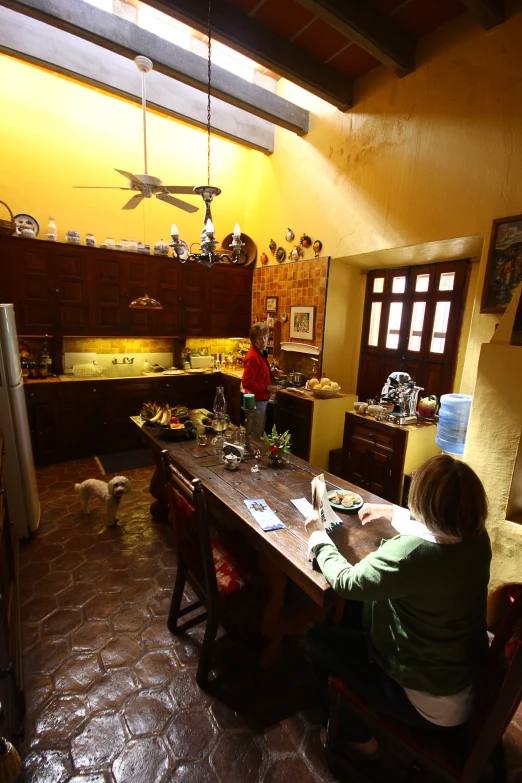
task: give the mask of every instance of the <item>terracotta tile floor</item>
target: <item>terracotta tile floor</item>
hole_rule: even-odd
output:
[[[203,627],[195,627],[182,637],[172,637],[165,624],[177,567],[170,527],[153,523],[149,515],[151,467],[124,472],[133,482],[133,492],[122,500],[117,528],[105,528],[103,505],[96,503],[89,518],[83,516],[74,483],[90,477],[102,478],[94,458],[57,465],[37,471],[42,508],[41,527],[30,541],[21,543],[21,597],[25,680],[27,707],[23,783],[246,783],[327,783],[335,780],[324,762],[318,739],[318,711],[306,679],[306,671],[298,646],[288,645],[279,665],[266,673],[248,670],[248,657],[239,646],[226,647],[227,638],[219,640],[236,675],[216,698],[202,692],[195,683],[195,669]],[[522,783],[522,716],[520,711],[507,740],[511,783]],[[392,769],[385,769],[384,779],[391,782]]]

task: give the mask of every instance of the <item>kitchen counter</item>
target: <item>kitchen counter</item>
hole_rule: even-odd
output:
[[[140,373],[135,375],[116,376],[110,377],[103,374],[83,377],[75,376],[72,374],[66,374],[54,376],[50,376],[47,378],[24,378],[24,384],[28,386],[33,385],[69,382],[98,381],[111,381],[134,380],[142,378],[149,378],[166,377],[175,378],[204,376],[222,374],[240,379],[242,379],[243,369],[227,369],[221,370],[210,370],[200,373],[195,373],[188,371],[183,371],[179,374],[173,375],[167,372]]]

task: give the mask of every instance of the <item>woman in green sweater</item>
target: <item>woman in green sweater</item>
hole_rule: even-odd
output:
[[[432,728],[456,726],[468,721],[473,702],[473,685],[487,650],[486,607],[491,549],[485,526],[487,500],[481,481],[469,466],[445,454],[428,459],[413,475],[409,496],[409,510],[390,505],[365,504],[358,514],[363,525],[384,516],[399,533],[354,566],[350,565],[330,540],[316,514],[305,522],[310,533],[309,546],[327,580],[339,595],[349,600],[341,626],[315,628],[308,633],[306,643],[307,655],[321,690],[326,708],[328,675],[333,673],[362,695],[378,711],[410,725]],[[341,731],[346,751],[369,759],[377,753],[377,742],[363,723],[345,713],[341,717]],[[355,601],[362,610],[357,615]]]

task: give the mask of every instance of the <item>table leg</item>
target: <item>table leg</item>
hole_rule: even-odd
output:
[[[262,636],[268,639],[269,643],[262,653],[259,662],[262,669],[267,669],[273,664],[279,655],[281,644],[285,634],[280,614],[284,599],[287,580],[286,575],[272,563],[270,559],[260,554],[260,564],[263,571],[266,576],[270,591],[263,615],[260,628]]]
[[[149,490],[151,495],[156,499],[150,506],[150,512],[152,517],[155,522],[167,522],[169,518],[169,513],[168,498],[163,475],[163,468],[160,454],[153,448],[153,454],[155,462],[155,471],[151,479]]]

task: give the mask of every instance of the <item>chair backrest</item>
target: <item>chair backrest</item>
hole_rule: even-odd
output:
[[[219,600],[219,596],[212,550],[212,542],[209,527],[204,489],[200,479],[188,480],[170,461],[167,449],[161,452],[164,475],[168,495],[178,558],[178,566],[186,569],[187,579],[202,602],[206,605]]]
[[[522,699],[522,593],[514,601],[500,624],[491,644],[482,678],[477,687],[474,713],[470,721],[471,745],[465,771],[471,780],[474,774],[479,775],[491,754],[500,742]]]

